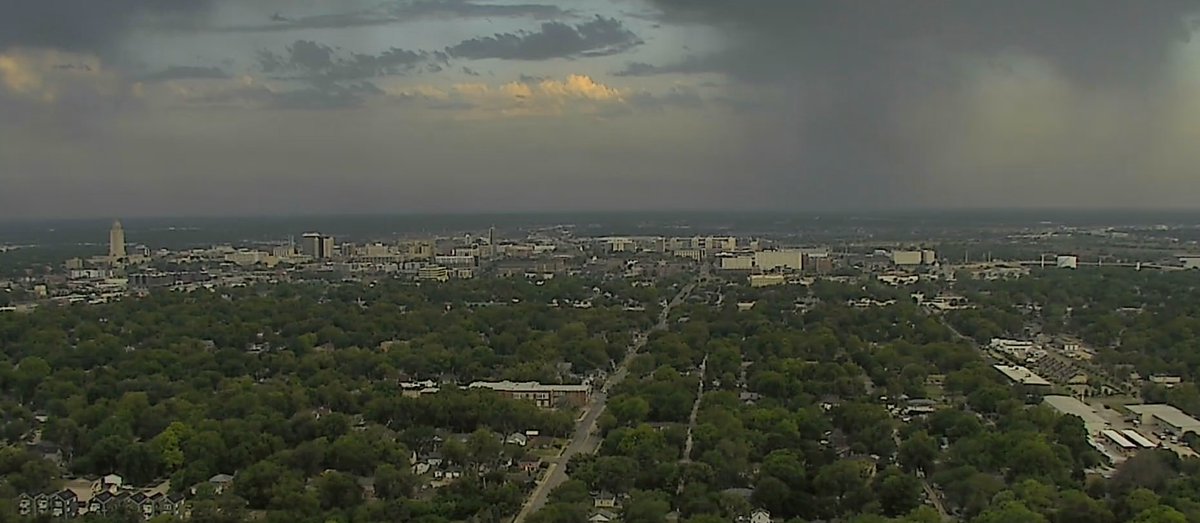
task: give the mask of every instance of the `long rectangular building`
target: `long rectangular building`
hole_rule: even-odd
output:
[[[992,366],[1015,383],[1029,387],[1049,387],[1052,385],[1049,381],[1034,373],[1025,367],[1017,365],[1012,366],[997,364]]]
[[[509,398],[530,401],[543,408],[551,408],[563,405],[581,407],[587,404],[590,394],[590,387],[586,385],[542,384],[535,382],[515,382],[511,381],[489,382],[478,381],[470,384],[468,388],[485,388],[493,390]]]
[[[1186,414],[1173,406],[1164,404],[1144,404],[1142,405],[1131,405],[1125,406],[1128,410],[1141,416],[1143,425],[1157,427],[1168,433],[1180,437],[1189,432],[1200,434],[1200,421]]]
[[[1104,430],[1109,428],[1109,423],[1097,413],[1095,409],[1079,400],[1073,397],[1068,396],[1048,395],[1043,398],[1043,403],[1049,406],[1064,415],[1072,415],[1080,418],[1084,421],[1085,428],[1089,434],[1096,434]]]

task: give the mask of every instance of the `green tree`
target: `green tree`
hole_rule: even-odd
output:
[[[1139,513],[1130,523],[1187,523],[1188,519],[1184,514],[1169,506],[1163,505],[1159,505],[1145,510]]]
[[[497,461],[500,456],[502,448],[502,444],[499,436],[491,431],[484,428],[480,428],[473,432],[469,437],[466,444],[469,460],[476,465],[488,465]]]
[[[274,488],[279,480],[284,474],[284,469],[274,462],[262,461],[250,466],[238,473],[235,477],[233,484],[236,494],[246,500],[251,509],[262,509],[266,508],[271,499]]]
[[[935,461],[940,452],[937,442],[924,431],[917,431],[901,442],[898,452],[898,458],[901,465],[906,471],[913,472],[920,471],[928,475],[932,475]]]
[[[374,482],[376,495],[380,498],[386,500],[394,500],[401,499],[411,496],[417,484],[417,478],[413,476],[410,470],[406,468],[398,468],[390,464],[383,464],[376,467],[374,474]]]
[[[625,523],[660,523],[665,520],[671,508],[670,504],[660,493],[648,491],[635,491],[625,504],[622,513]]]
[[[362,503],[363,499],[361,488],[352,476],[336,471],[329,471],[319,477],[316,481],[316,486],[321,508],[326,509],[336,508],[341,509],[352,508]]]
[[[910,474],[905,473],[894,467],[890,467],[876,477],[876,492],[885,515],[894,517],[906,514],[910,512],[920,505],[922,488],[919,480]]]
[[[549,500],[554,503],[586,503],[591,501],[591,495],[588,486],[582,481],[571,479],[558,486],[550,493]]]
[[[1078,490],[1066,490],[1059,495],[1057,503],[1057,509],[1053,518],[1054,523],[1115,523],[1115,517],[1111,510],[1101,501],[1092,498]]]
[[[580,506],[571,504],[553,503],[545,506],[530,516],[526,521],[529,523],[586,523],[588,520],[586,510]]]
[[[182,448],[182,442],[190,436],[191,430],[186,424],[177,421],[171,423],[150,442],[151,450],[158,454],[158,461],[169,473],[177,470],[186,463],[186,457]]]
[[[996,507],[987,509],[971,521],[974,523],[1047,523],[1046,518],[1039,514],[1031,510],[1019,501],[1008,501]]]

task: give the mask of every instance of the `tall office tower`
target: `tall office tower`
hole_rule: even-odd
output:
[[[321,253],[320,258],[325,259],[330,259],[334,257],[335,247],[335,241],[333,236],[321,236],[321,246],[320,251]]]
[[[302,235],[300,247],[300,252],[314,259],[318,259],[322,257],[323,252],[322,243],[322,237],[320,233],[306,233]]]
[[[125,244],[125,236],[120,220],[115,220],[110,230],[109,258],[116,259],[124,258],[127,256]]]
[[[488,252],[487,250],[488,257],[495,257],[497,250],[496,240],[495,233],[495,227],[493,226],[489,228]]]

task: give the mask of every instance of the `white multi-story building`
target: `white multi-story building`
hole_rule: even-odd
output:
[[[437,264],[449,267],[471,267],[475,266],[476,256],[468,255],[439,255],[434,257],[434,262]]]
[[[891,252],[892,257],[892,261],[895,265],[906,266],[922,265],[922,251],[904,251],[898,250]]]
[[[760,270],[767,271],[779,269],[785,269],[798,271],[803,269],[803,255],[802,251],[789,249],[790,250],[771,250],[759,251],[754,253],[754,265]]]
[[[755,257],[748,255],[724,255],[719,257],[721,270],[752,270],[754,266]]]
[[[450,279],[449,269],[447,267],[440,265],[427,265],[419,268],[417,274],[418,279],[424,281],[432,281],[445,282]]]

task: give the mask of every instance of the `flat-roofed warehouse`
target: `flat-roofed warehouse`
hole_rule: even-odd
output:
[[[1029,387],[1049,387],[1053,384],[1044,378],[1034,373],[1026,367],[1015,365],[1005,365],[997,364],[992,366],[1015,383]]]
[[[1143,448],[1149,449],[1158,447],[1156,444],[1137,431],[1130,429],[1125,429],[1120,431],[1127,439]]]
[[[1131,452],[1137,450],[1138,446],[1124,437],[1123,435],[1112,429],[1107,429],[1102,431],[1102,435],[1117,446],[1122,452]]]
[[[1173,406],[1164,404],[1145,404],[1141,405],[1126,405],[1128,410],[1140,416],[1143,425],[1156,427],[1166,432],[1180,437],[1189,432],[1200,435],[1200,421],[1186,414]]]
[[[1089,434],[1097,434],[1109,428],[1109,423],[1097,413],[1095,409],[1079,400],[1073,397],[1057,395],[1052,395],[1043,397],[1043,403],[1049,406],[1064,415],[1072,415],[1082,419],[1086,429]]]

